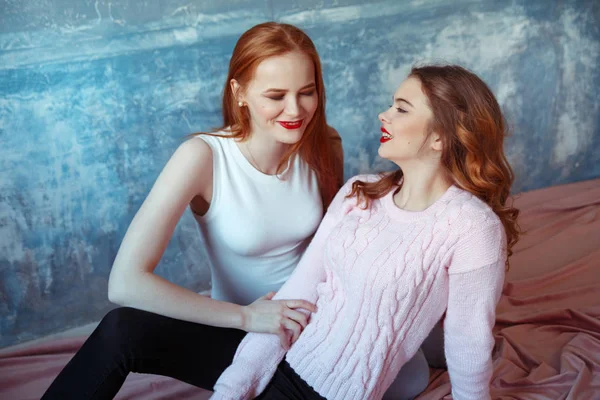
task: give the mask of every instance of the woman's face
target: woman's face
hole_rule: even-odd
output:
[[[393,97],[393,104],[385,111],[379,114],[379,119],[382,123],[380,145],[378,152],[380,156],[400,164],[409,160],[422,159],[432,155],[432,152],[441,150],[441,145],[436,134],[428,135],[428,129],[430,121],[433,116],[427,98],[422,90],[420,81],[416,78],[410,76],[397,89]]]
[[[295,144],[300,140],[307,126],[312,119],[318,106],[318,95],[316,90],[315,69],[312,60],[302,52],[295,51],[283,55],[269,58],[263,61],[258,65],[253,78],[246,88],[242,88],[234,79],[231,83],[234,93],[238,94],[237,99],[247,107],[250,115],[252,134],[265,135],[280,143],[289,144]]]

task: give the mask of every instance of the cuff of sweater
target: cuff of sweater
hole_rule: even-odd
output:
[[[236,400],[236,397],[229,394],[225,394],[219,391],[215,391],[210,398],[210,400]]]
[[[452,390],[452,398],[455,400],[491,400],[491,396],[488,384],[488,389],[484,389],[480,391],[468,391],[470,390],[464,391],[457,388]]]
[[[485,394],[473,396],[474,397],[469,396],[465,397],[465,396],[458,395],[453,392],[452,393],[452,399],[457,400],[492,400],[490,394]],[[227,398],[227,400],[230,400],[230,398]],[[221,399],[220,397],[219,400]]]
[[[279,361],[266,359],[261,360],[261,363],[251,362],[239,356],[223,373],[216,383],[214,387],[215,394],[222,397],[215,397],[215,399],[232,400],[240,400],[251,399],[260,394],[273,375],[275,369]],[[271,367],[267,368],[261,368],[262,365],[271,365],[274,364],[275,368]]]

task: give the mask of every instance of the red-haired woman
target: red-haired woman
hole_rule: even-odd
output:
[[[238,349],[233,363],[217,381],[214,399],[323,399],[381,399],[400,369],[415,353],[436,322],[444,315],[445,350],[454,399],[490,399],[491,355],[494,342],[492,330],[508,257],[519,235],[516,219],[519,211],[507,204],[513,175],[503,150],[505,124],[499,105],[487,85],[474,74],[458,66],[422,66],[414,69],[393,95],[393,105],[378,116],[382,124],[379,155],[396,163],[400,169],[380,176],[367,175],[353,178],[336,195],[310,245],[292,276],[277,293],[276,299],[299,298],[316,304],[318,308],[297,340],[286,350],[273,336],[255,333],[248,334]]]
[[[115,260],[109,280],[109,299],[123,306],[108,313],[94,332],[49,388],[43,399],[112,399],[130,372],[152,373],[170,376],[203,388],[212,389],[217,378],[232,361],[235,350],[246,332],[272,333],[286,347],[295,341],[307,322],[307,316],[297,310],[315,311],[314,305],[304,300],[270,300],[273,291],[277,291],[294,270],[321,220],[323,213],[342,184],[342,150],[339,135],[327,125],[325,114],[325,92],[319,56],[311,39],[300,29],[287,24],[265,23],[251,28],[240,37],[232,54],[223,97],[223,126],[213,132],[197,135],[180,146],[166,165],[128,229]],[[188,204],[198,222],[211,263],[212,289],[211,299],[165,280],[153,273],[180,219]]]

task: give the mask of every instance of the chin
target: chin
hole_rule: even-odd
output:
[[[385,151],[386,150],[382,150],[383,145],[381,143],[378,149],[378,154],[381,158],[388,159],[388,157]]]
[[[299,132],[289,132],[289,131],[282,134],[277,135],[277,140],[278,142],[286,144],[291,145],[298,143],[301,139],[304,133],[303,131]]]

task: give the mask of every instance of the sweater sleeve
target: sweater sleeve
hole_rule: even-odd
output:
[[[457,400],[490,400],[490,381],[493,373],[492,356],[494,341],[492,330],[495,323],[495,310],[501,294],[505,273],[506,252],[504,231],[501,222],[497,222],[476,230],[461,242],[456,250],[449,267],[449,294],[447,311],[444,323],[445,351],[452,388],[453,398]]]
[[[266,387],[273,376],[278,365],[285,355],[286,350],[282,347],[278,336],[272,334],[254,333],[248,333],[237,349],[232,365],[226,369],[215,384],[215,392],[210,399],[252,399],[259,395]],[[316,233],[293,274],[277,293],[274,299],[303,299],[316,304],[317,297],[317,284],[325,280],[324,257],[324,250],[328,237],[345,213],[343,209],[347,207],[353,199],[344,200],[351,188],[351,184],[355,179],[351,179],[339,191],[332,202]]]

